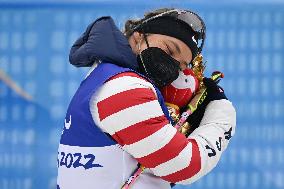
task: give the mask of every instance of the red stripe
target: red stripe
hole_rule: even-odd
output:
[[[119,138],[123,139],[122,145],[127,145],[132,144],[145,138],[151,135],[162,128],[164,126],[169,123],[169,122],[165,116],[163,114],[163,116],[152,118],[135,124],[117,132],[112,136],[115,138]]]
[[[144,80],[147,81],[147,80],[136,73],[134,72],[122,72],[124,73],[120,73],[110,78],[108,81],[122,77],[127,76],[139,78]]]
[[[157,99],[154,93],[151,89],[147,88],[135,88],[137,89],[133,89],[121,92],[111,96],[97,103],[99,116],[100,120],[101,121],[107,117],[117,112],[130,107],[144,103],[152,101]]]
[[[190,141],[192,144],[192,156],[189,162],[189,166],[181,170],[169,175],[161,177],[163,179],[169,182],[175,183],[180,181],[185,180],[190,178],[199,172],[201,168],[201,158],[199,149],[197,143],[194,139],[189,139],[189,143]]]
[[[188,142],[183,134],[177,132],[170,142],[167,144],[162,148],[153,153],[141,158],[137,158],[137,161],[143,165],[148,168],[153,168],[160,164],[168,161],[174,158],[187,146]]]
[[[124,144],[123,140],[116,135],[112,135],[112,137],[116,142],[122,146],[124,145]]]

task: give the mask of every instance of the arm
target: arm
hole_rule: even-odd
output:
[[[224,136],[224,132],[235,126],[234,117],[234,109],[228,101],[222,100],[210,103],[207,109],[203,120],[200,127],[187,138],[178,132],[169,122],[163,113],[156,96],[155,91],[150,83],[137,76],[126,76],[121,74],[104,84],[100,91],[92,98],[90,106],[93,118],[96,123],[103,131],[108,133],[130,154],[140,163],[146,167],[151,169],[155,175],[160,177],[165,180],[173,183],[186,184],[193,182],[210,171],[217,163],[227,143],[223,145],[214,158],[208,157],[208,150],[206,146],[219,150],[214,145],[217,139]],[[220,103],[226,104],[227,110],[223,111],[216,111],[212,109],[219,108]]]
[[[197,180],[208,173],[216,166],[219,161],[222,154],[228,146],[229,141],[235,132],[236,122],[236,113],[234,108],[230,101],[224,99],[211,101],[207,106],[204,115],[199,127],[192,132],[187,139],[193,139],[197,142],[201,157],[201,164],[200,171],[194,176],[190,178],[186,179],[178,184],[189,184]]]

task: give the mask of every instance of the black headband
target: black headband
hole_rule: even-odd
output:
[[[143,24],[142,24],[137,28],[134,30],[136,31],[144,33],[160,34],[169,36],[174,37],[182,41],[191,49],[192,53],[192,57],[195,58],[198,52],[197,40],[196,39],[196,34],[192,29],[191,27],[181,21],[171,17],[165,16],[164,16],[152,20]]]

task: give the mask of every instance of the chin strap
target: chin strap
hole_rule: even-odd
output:
[[[151,76],[148,74],[150,73],[148,73],[145,65],[142,57],[141,52],[140,52],[139,57],[141,60],[142,65],[145,71],[147,77]],[[146,42],[147,48],[149,48],[149,45],[146,34],[144,32],[143,34],[144,39]],[[141,39],[138,45],[138,50],[140,51],[141,49]]]

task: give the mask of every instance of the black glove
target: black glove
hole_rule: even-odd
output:
[[[187,120],[191,126],[190,133],[198,127],[204,115],[205,110],[207,106],[211,101],[223,99],[227,99],[227,98],[224,93],[224,91],[221,87],[217,85],[217,83],[210,78],[204,78],[203,81],[207,91],[207,95],[203,102],[198,106],[196,110],[193,114],[189,116]]]
[[[207,91],[207,96],[205,100],[207,99],[208,100],[207,104],[211,101],[215,100],[226,99],[228,98],[225,96],[223,88],[222,88],[218,85],[217,84],[217,83],[210,78],[204,78],[203,80],[205,87],[206,85]]]

